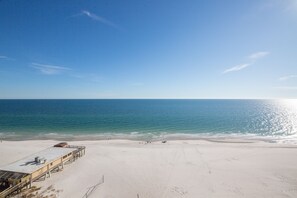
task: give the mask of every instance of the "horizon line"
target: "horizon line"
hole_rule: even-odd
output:
[[[0,98],[0,100],[288,100],[293,99],[291,100],[297,99],[297,98]]]

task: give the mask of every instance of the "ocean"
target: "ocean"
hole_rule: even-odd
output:
[[[197,139],[202,138],[224,138],[233,137],[258,138],[278,142],[297,142],[297,100],[210,100],[148,99],[102,99],[100,100],[0,100],[0,139],[7,140],[50,139],[64,140],[89,139],[114,139],[118,138],[144,140],[178,139],[189,138]]]

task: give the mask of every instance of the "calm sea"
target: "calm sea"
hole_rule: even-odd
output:
[[[12,140],[33,139],[101,139],[112,138],[145,139],[184,138],[225,137],[232,136],[266,138],[277,141],[286,141],[295,142],[297,139],[297,100],[0,100],[0,138]]]

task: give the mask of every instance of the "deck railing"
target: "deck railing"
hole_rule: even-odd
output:
[[[30,182],[26,181],[22,181],[24,182],[21,182],[4,190],[5,191],[0,192],[0,198],[4,198],[16,191],[19,190],[20,190],[27,185],[29,185]]]

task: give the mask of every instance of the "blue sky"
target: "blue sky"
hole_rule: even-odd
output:
[[[0,0],[0,98],[169,98],[297,98],[297,0],[292,0],[174,0],[127,0],[123,1],[109,0],[104,1],[92,0]]]

